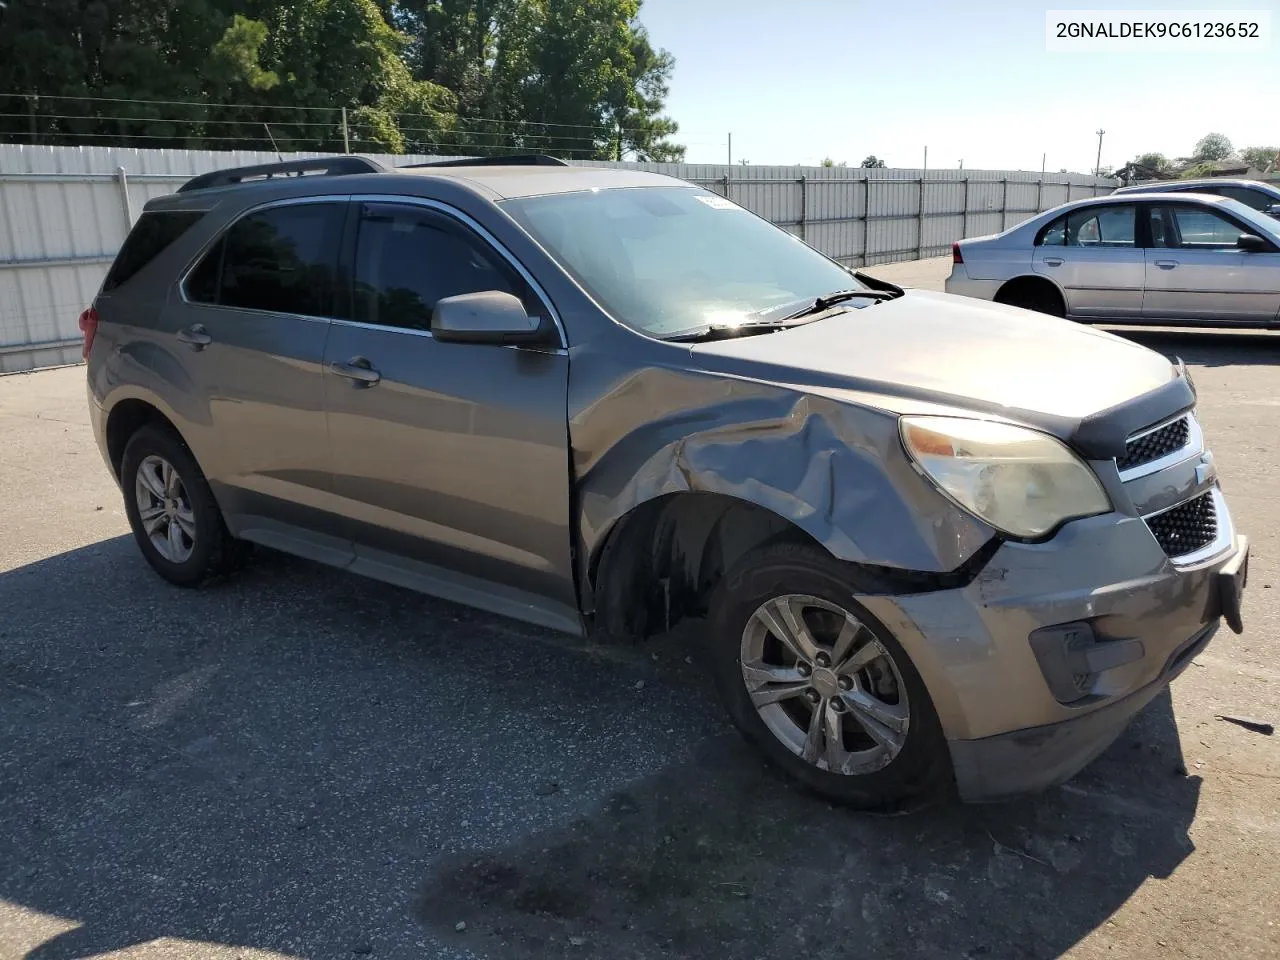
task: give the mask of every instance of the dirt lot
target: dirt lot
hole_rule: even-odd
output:
[[[1200,390],[1203,418],[1239,525],[1255,542],[1243,637],[1224,632],[1103,758],[1065,787],[1008,805],[941,809],[894,820],[837,811],[776,781],[726,726],[705,682],[684,659],[697,634],[668,637],[645,649],[603,650],[282,556],[265,555],[233,582],[194,594],[166,586],[144,566],[86,424],[82,367],[0,378],[0,958],[228,958],[239,957],[716,958],[1256,958],[1280,956],[1276,891],[1280,876],[1280,741],[1215,719],[1220,712],[1280,720],[1275,602],[1280,519],[1273,479],[1280,464],[1280,335],[1143,332],[1141,342],[1188,360]],[[916,285],[939,285],[945,261],[872,269]]]

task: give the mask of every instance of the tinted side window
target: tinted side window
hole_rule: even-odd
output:
[[[1057,246],[1061,246],[1065,244],[1066,227],[1066,216],[1059,218],[1049,225],[1043,232],[1039,241],[1039,245]]]
[[[461,294],[497,290],[519,296],[531,314],[542,312],[520,277],[487,243],[444,215],[419,208],[386,204],[366,204],[362,208],[357,237],[353,298],[353,318],[361,322],[429,331],[432,311],[438,299]]]
[[[1256,210],[1261,211],[1275,201],[1262,191],[1236,186],[1223,186],[1212,190],[1212,192],[1238,201]]]
[[[345,203],[325,202],[280,206],[251,214],[237,221],[203,258],[187,280],[186,292],[190,300],[264,311],[324,316],[330,312],[345,208]]]
[[[1107,206],[1082,209],[1069,214],[1066,221],[1065,241],[1067,246],[1086,246],[1135,247],[1135,220],[1136,208],[1131,206]]]
[[[180,237],[206,214],[201,211],[159,211],[143,213],[134,225],[116,257],[103,283],[102,290],[108,292],[122,285]]]
[[[1215,213],[1204,209],[1186,206],[1175,206],[1170,208],[1166,216],[1171,216],[1177,231],[1178,246],[1185,248],[1235,248],[1237,239],[1245,230]]]

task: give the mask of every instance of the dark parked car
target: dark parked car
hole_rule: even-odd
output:
[[[609,637],[647,637],[687,618],[706,618],[698,644],[734,721],[770,760],[813,789],[850,804],[903,807],[957,789],[964,799],[996,798],[1062,781],[1090,760],[1203,648],[1223,620],[1238,631],[1248,545],[1235,531],[1195,414],[1195,389],[1182,366],[1119,338],[1017,308],[900,288],[847,270],[787,233],[711,192],[656,174],[570,167],[541,157],[389,169],[359,158],[335,158],[210,173],[147,205],[82,321],[92,422],[144,556],[165,579],[191,586],[236,567],[252,542],[552,628]]]
[[[1188,193],[1214,195],[1235,200],[1257,211],[1273,217],[1280,217],[1280,189],[1273,184],[1249,179],[1203,178],[1197,179],[1162,181],[1133,185],[1116,189],[1112,195],[1140,192],[1145,193]]]

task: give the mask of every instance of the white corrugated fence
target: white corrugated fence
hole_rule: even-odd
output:
[[[93,298],[109,264],[146,200],[173,192],[189,177],[221,168],[276,161],[271,152],[154,150],[101,147],[47,147],[0,144],[0,374],[77,361],[80,356],[77,317]],[[682,178],[723,195],[792,232],[844,264],[856,266],[946,254],[953,240],[996,232],[1068,200],[1108,193],[1117,183],[1077,174],[1041,175],[1035,172],[706,165],[596,161],[581,164],[646,170]],[[369,155],[390,166],[438,159],[425,156]],[[285,154],[283,159],[299,159],[316,154]]]

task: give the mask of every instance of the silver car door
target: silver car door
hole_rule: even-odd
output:
[[[1064,293],[1068,316],[1084,319],[1107,319],[1136,320],[1141,316],[1145,278],[1145,260],[1143,251],[1136,241],[1136,207],[1132,205],[1101,204],[1075,209],[1041,231],[1033,255],[1033,272],[1053,280]]]
[[[1263,323],[1273,322],[1280,311],[1280,251],[1270,244],[1267,251],[1247,252],[1236,245],[1240,235],[1254,232],[1248,224],[1233,219],[1228,213],[1190,202],[1177,202],[1150,207],[1152,245],[1146,250],[1147,274],[1142,316],[1145,321]]]

